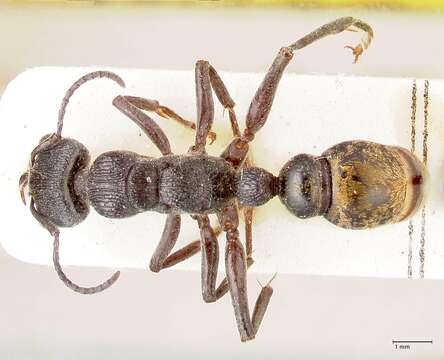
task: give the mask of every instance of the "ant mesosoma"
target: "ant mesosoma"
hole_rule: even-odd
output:
[[[252,208],[263,204],[277,195],[289,211],[301,219],[321,215],[334,224],[345,228],[360,229],[401,221],[413,213],[422,199],[424,170],[422,165],[412,153],[400,147],[382,145],[367,141],[349,141],[332,146],[320,156],[298,155],[285,164],[277,177],[263,169],[252,166],[247,157],[250,143],[267,120],[280,79],[294,52],[326,36],[348,30],[362,30],[365,34],[359,46],[351,47],[356,61],[370,43],[373,36],[372,28],[363,21],[345,16],[322,26],[289,46],[280,49],[251,103],[246,119],[246,130],[240,132],[234,108],[235,104],[215,69],[206,61],[197,61],[195,71],[197,106],[197,124],[191,123],[156,101],[130,96],[117,96],[112,104],[137,124],[160,150],[163,155],[159,158],[153,158],[126,151],[110,151],[99,156],[89,168],[89,151],[76,140],[61,136],[66,106],[74,91],[85,82],[98,77],[109,78],[124,87],[124,81],[114,73],[103,71],[93,72],[82,77],[68,90],[61,105],[56,133],[44,137],[32,152],[29,169],[20,179],[21,194],[24,199],[24,188],[28,185],[32,215],[54,236],[53,262],[58,275],[69,288],[84,294],[96,293],[110,287],[119,276],[119,271],[101,285],[89,288],[80,287],[69,280],[62,271],[59,261],[59,227],[71,227],[81,222],[88,215],[90,203],[98,213],[108,218],[124,218],[149,210],[167,214],[166,224],[160,241],[151,259],[150,270],[157,272],[202,251],[202,292],[205,302],[213,302],[230,292],[241,340],[250,340],[255,337],[273,292],[270,283],[262,287],[251,318],[247,298],[247,269],[252,263]],[[143,110],[152,111],[196,130],[195,142],[186,155],[172,155],[169,141],[159,126]],[[214,115],[212,89],[228,113],[234,138],[222,154],[217,157],[208,155],[205,150],[207,136],[214,140],[214,134],[210,132]],[[171,254],[178,237],[183,213],[189,213],[198,223],[201,239]],[[227,239],[225,256],[226,278],[216,287],[219,253],[216,230],[211,227],[208,214],[217,213],[221,231],[225,231]],[[238,204],[244,207],[246,227],[246,254],[239,238]]]

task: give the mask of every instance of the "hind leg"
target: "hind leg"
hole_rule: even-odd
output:
[[[263,287],[256,301],[252,317],[250,317],[247,289],[247,277],[248,259],[246,258],[244,249],[239,239],[238,224],[238,213],[236,207],[228,207],[218,214],[221,223],[222,229],[226,232],[227,240],[225,259],[227,282],[231,297],[237,324],[242,342],[254,339],[264,316],[273,293],[270,283]]]

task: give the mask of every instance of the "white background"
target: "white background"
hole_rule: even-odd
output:
[[[1,254],[0,282],[3,286],[0,311],[1,322],[0,351],[2,358],[21,359],[81,359],[162,358],[280,358],[329,359],[360,358],[436,358],[444,354],[442,301],[444,294],[444,281],[381,280],[358,278],[281,275],[274,281],[275,294],[257,340],[248,344],[240,344],[229,299],[210,305],[202,303],[199,276],[198,272],[169,272],[153,275],[148,271],[124,270],[118,284],[103,294],[91,297],[74,294],[61,284],[51,268],[26,264]],[[297,55],[289,68],[290,72],[344,73],[366,75],[440,78],[443,74],[444,50],[439,46],[444,34],[443,18],[437,15],[379,12],[301,12],[297,9],[273,10],[156,9],[139,7],[132,10],[78,7],[73,9],[13,8],[0,8],[2,69],[1,76],[5,83],[27,67],[38,65],[93,65],[185,69],[192,69],[197,58],[208,58],[219,70],[242,71],[265,71],[279,47],[335,17],[351,14],[363,18],[373,25],[377,37],[360,65],[351,66],[347,54],[338,53],[338,48],[344,44],[344,38],[325,40]],[[91,284],[103,279],[108,271],[71,268],[68,274],[77,281]],[[434,345],[413,345],[412,350],[395,351],[391,339],[412,340],[433,339]],[[250,300],[259,291],[253,276],[250,281]]]

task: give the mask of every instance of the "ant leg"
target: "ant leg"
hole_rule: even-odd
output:
[[[178,263],[183,261],[196,254],[201,250],[201,241],[199,240],[194,241],[180,249],[170,255],[170,254],[176,243],[180,230],[181,220],[180,215],[174,214],[169,214],[166,221],[161,239],[150,261],[150,270],[154,272],[158,272],[163,269],[174,266]],[[214,230],[217,238],[221,231],[219,227]]]
[[[221,220],[222,227],[227,235],[227,240],[225,260],[227,279],[238,328],[242,342],[254,339],[267,308],[273,292],[270,283],[263,287],[256,301],[255,307],[251,318],[248,304],[247,285],[247,261],[245,255],[244,249],[239,239],[238,224],[238,213],[236,207],[229,207],[217,214]]]
[[[201,239],[192,242],[182,248],[182,249],[178,250],[167,257],[164,262],[162,268],[163,269],[174,266],[176,264],[187,259],[201,251]],[[220,235],[221,231],[220,225],[213,229],[216,239]]]
[[[226,87],[221,78],[213,66],[209,65],[209,72],[210,82],[213,89],[219,101],[223,106],[229,113],[229,117],[233,134],[235,136],[239,136],[241,135],[236,115],[234,109],[235,103],[231,97]]]
[[[217,301],[221,297],[226,294],[228,290],[227,281],[224,279],[216,289],[216,284],[219,259],[219,248],[217,240],[217,234],[211,226],[207,215],[198,215],[194,217],[197,221],[201,234],[202,259],[201,274],[202,292],[203,300],[208,303]]]
[[[247,261],[253,263],[254,261],[252,257],[253,247],[252,232],[252,228],[254,209],[253,207],[246,206],[242,208],[244,217],[245,224],[246,246],[246,251]],[[243,168],[247,168],[252,166],[253,164],[251,157],[251,153],[245,160]]]
[[[265,77],[258,89],[250,105],[246,119],[246,128],[240,138],[235,138],[226,149],[221,156],[232,163],[235,168],[241,166],[248,152],[248,143],[252,141],[256,133],[260,130],[267,120],[279,82],[286,67],[292,59],[294,51],[301,49],[310,44],[326,36],[339,33],[348,30],[353,31],[360,30],[365,32],[360,44],[354,47],[350,47],[355,55],[355,62],[362,53],[369,45],[373,37],[373,32],[370,26],[361,20],[350,17],[343,17],[326,24],[318,28],[287,47],[282,47],[274,60]]]
[[[162,130],[150,117],[128,101],[125,97],[121,96],[117,96],[112,102],[115,107],[120,111],[127,116],[137,124],[152,141],[158,148],[163,156],[168,155],[172,153],[169,141],[165,134]]]
[[[197,126],[195,138],[195,144],[190,148],[190,152],[200,154],[206,153],[205,152],[206,139],[211,128],[214,118],[214,105],[209,74],[210,64],[206,61],[201,60],[196,62],[195,69],[196,95],[197,113]]]
[[[243,210],[245,224],[246,244],[246,251],[247,261],[250,261],[252,264],[254,261],[252,257],[253,248],[252,233],[252,227],[254,208],[250,207],[245,207]]]
[[[196,124],[183,118],[171,109],[165,106],[159,104],[157,100],[148,99],[140,97],[130,96],[122,96],[130,103],[140,109],[143,110],[154,112],[160,116],[167,119],[173,120],[177,122],[187,128],[196,129]],[[208,136],[212,144],[216,138],[216,133],[212,132],[209,132]]]
[[[275,276],[263,287],[260,283],[262,290],[256,302],[252,317],[253,329],[254,333],[256,334],[259,328],[267,308],[272,295],[273,291],[272,287],[270,285]],[[252,256],[253,249],[252,236],[252,225],[254,210],[255,209],[251,207],[247,207],[243,209],[244,213],[245,226],[246,240],[246,250],[247,266],[253,264],[254,260]]]
[[[161,239],[151,259],[149,267],[154,272],[159,272],[162,268],[165,260],[172,250],[177,240],[180,231],[181,219],[180,215],[176,214],[168,214],[167,218],[162,235]]]
[[[216,301],[225,295],[228,291],[228,282],[226,276],[216,289],[216,283],[219,260],[219,248],[217,238],[222,231],[220,227],[217,227],[214,231],[210,224],[208,216],[204,215],[198,215],[193,217],[197,220],[201,234],[202,262],[201,276],[202,280],[202,293],[204,301],[209,303]],[[248,267],[252,265],[252,261],[248,266]]]
[[[353,30],[358,29],[363,30],[365,34],[358,46],[352,47],[356,62],[363,49],[368,47],[373,37],[373,32],[370,26],[362,21],[351,17],[343,17],[326,24],[318,28],[287,47],[283,47],[279,52],[254,97],[247,114],[246,122],[246,126],[243,136],[246,140],[251,141],[254,137],[255,133],[263,126],[268,117],[277,88],[283,72],[293,56],[293,51],[301,49],[314,42],[326,36],[334,34],[340,33],[346,30]]]
[[[355,32],[360,30],[364,32],[364,36],[362,38],[360,43],[356,46],[345,46],[345,48],[351,49],[355,57],[353,62],[356,63],[359,57],[370,44],[374,35],[371,26],[359,19],[351,17],[341,17],[318,28],[289,46],[293,50],[301,49],[326,36],[340,33],[344,31],[351,31]]]
[[[214,104],[212,94],[212,89],[214,90],[217,97],[226,110],[228,109],[232,129],[235,136],[240,136],[240,132],[234,108],[235,104],[230,95],[225,85],[215,69],[210,65],[208,61],[201,60],[196,63],[195,71],[196,85],[197,111],[197,128],[195,142],[194,146],[189,151],[196,153],[205,153],[206,139],[211,128],[214,118]]]

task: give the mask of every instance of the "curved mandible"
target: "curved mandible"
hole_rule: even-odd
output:
[[[62,101],[58,117],[57,129],[56,136],[60,139],[63,126],[63,121],[66,109],[70,99],[74,92],[82,85],[88,81],[92,80],[96,78],[107,78],[112,80],[119,84],[120,86],[125,87],[124,81],[116,74],[112,72],[106,71],[96,71],[87,74],[83,76],[74,83],[67,91]]]

